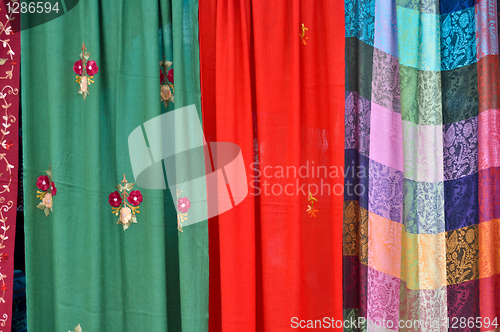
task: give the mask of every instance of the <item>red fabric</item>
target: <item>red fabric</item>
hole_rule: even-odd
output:
[[[344,2],[322,0],[298,1],[200,0],[200,49],[204,130],[208,141],[233,142],[240,146],[246,166],[249,194],[243,202],[231,210],[209,221],[210,256],[210,331],[292,331],[292,317],[303,320],[328,318],[342,319],[342,197],[344,150]],[[309,202],[307,187],[328,184],[332,190],[337,183],[337,194],[315,193],[317,217],[311,217],[306,211]],[[328,176],[311,175],[312,168],[317,174],[317,166],[326,166]],[[299,35],[302,23],[307,27],[305,45],[301,44]],[[308,164],[308,177],[293,176],[293,168],[297,171],[303,166],[303,175]],[[280,168],[291,170],[288,177],[276,175]],[[338,177],[331,177],[332,166],[338,168]],[[294,194],[278,193],[280,188]],[[260,173],[260,183],[254,182]]]
[[[0,59],[6,59],[4,64],[0,66],[0,103],[2,107],[0,111],[1,128],[0,137],[0,245],[0,323],[2,331],[11,331],[13,288],[14,256],[18,184],[18,173],[19,165],[18,161],[19,143],[18,129],[19,113],[19,88],[20,78],[19,74],[20,54],[20,31],[19,26],[20,14],[13,14],[14,19],[11,23],[6,17],[7,9],[4,1],[0,0],[0,10],[3,26],[0,30],[0,37],[6,44],[0,50]],[[13,55],[8,53],[11,49]]]
[[[201,85],[202,95],[203,123],[205,139],[209,142],[217,142],[216,129],[216,97],[215,63],[216,1],[201,1],[199,4],[199,14],[200,69],[200,73],[203,84]],[[219,258],[220,254],[219,239],[219,220],[217,216],[208,220],[209,234],[209,255],[210,259],[209,268],[209,314],[210,312],[209,327],[209,331],[221,331],[221,299],[220,276],[220,262]]]

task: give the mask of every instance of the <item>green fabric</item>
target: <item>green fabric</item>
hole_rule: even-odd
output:
[[[85,0],[68,13],[52,21],[22,32],[22,89],[25,213],[28,325],[29,331],[69,331],[80,323],[84,331],[208,331],[208,230],[206,221],[184,228],[184,233],[178,233],[175,206],[169,191],[140,189],[144,197],[137,223],[124,231],[111,211],[107,198],[125,174],[130,182],[134,182],[128,149],[128,136],[134,128],[166,111],[160,102],[159,87],[159,55],[164,52],[166,60],[173,60],[175,71],[175,105],[169,105],[168,110],[195,103],[201,118],[199,72],[197,1],[162,1],[160,7],[157,1]],[[99,67],[85,102],[79,93],[72,66],[79,58],[83,42]],[[36,196],[36,180],[50,165],[57,190],[52,213],[47,217],[36,206],[40,201]],[[158,30],[161,26],[163,34],[163,46],[159,47]]]

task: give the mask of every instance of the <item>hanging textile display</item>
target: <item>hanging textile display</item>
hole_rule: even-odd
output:
[[[132,131],[157,116],[185,106],[195,105],[201,123],[198,41],[197,1],[105,1],[81,1],[71,10],[55,19],[22,32],[22,91],[24,146],[24,179],[28,324],[30,331],[186,331],[199,332],[208,330],[208,240],[206,220],[184,227],[182,233],[177,230],[178,201],[173,201],[169,191],[142,188],[134,178],[131,161],[142,157],[129,152],[129,136]],[[173,72],[164,72],[165,77],[158,85],[160,61],[175,62],[175,104],[174,99]],[[47,182],[36,181],[41,176],[51,177]],[[44,193],[42,198],[37,197],[37,190]],[[162,90],[162,85],[167,85],[170,91]],[[181,139],[189,139],[188,132]],[[36,209],[41,202],[44,209]],[[48,182],[56,184],[53,189]]]
[[[16,224],[19,161],[18,157],[19,147],[19,92],[20,76],[19,67],[21,48],[19,21],[19,14],[9,13],[8,1],[0,1],[0,10],[2,14],[0,21],[0,42],[4,45],[0,49],[0,103],[1,107],[0,132],[0,330],[10,331],[12,322],[14,261],[14,247]]]
[[[466,1],[409,1],[345,0],[346,25],[345,168],[353,167],[355,171],[346,173],[345,188],[353,188],[344,196],[344,304],[344,318],[356,321],[362,330],[375,331],[494,331],[500,326],[500,219],[498,181],[500,165],[497,155],[500,150],[498,135],[500,106],[499,91],[498,15],[497,0]]]
[[[243,1],[203,1],[200,5],[200,48],[204,131],[208,140],[237,143],[242,151],[249,187],[249,196],[234,208],[210,220],[210,331],[288,331],[308,320],[321,319],[325,327],[342,318],[341,231],[343,168],[344,46],[342,1]]]

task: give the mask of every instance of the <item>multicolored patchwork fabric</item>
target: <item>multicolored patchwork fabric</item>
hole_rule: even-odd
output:
[[[347,173],[345,178],[343,259],[344,287],[344,319],[360,323],[345,331],[500,331],[500,107],[499,6],[496,0],[345,0],[346,40],[345,166],[357,169],[357,173]]]

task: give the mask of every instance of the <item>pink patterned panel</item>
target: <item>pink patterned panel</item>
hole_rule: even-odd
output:
[[[403,171],[403,153],[402,120],[401,115],[372,102],[371,105],[371,129],[370,134],[372,143],[370,146],[370,158],[384,165],[391,167],[396,170]]]
[[[388,275],[368,267],[368,321],[377,322],[380,326],[384,321],[386,326],[398,327],[399,317],[400,279]],[[392,323],[387,323],[389,321]]]
[[[479,170],[500,166],[500,110],[496,109],[491,109],[479,114],[478,136],[479,144]]]

